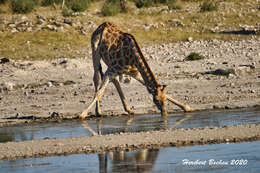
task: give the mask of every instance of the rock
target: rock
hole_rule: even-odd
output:
[[[36,18],[37,18],[36,21],[37,19],[36,24],[40,24],[41,25],[45,23],[46,22],[46,18],[42,16],[37,15]]]
[[[9,59],[4,57],[5,58],[1,58],[0,60],[0,64],[4,64],[10,62],[10,60]]]
[[[235,70],[235,74],[238,76],[245,76],[251,72],[252,71],[250,66],[241,66],[236,69]]]
[[[222,108],[218,105],[213,105],[213,109],[220,109]]]
[[[79,20],[78,22],[72,23],[72,26],[76,28],[81,27],[81,22]]]
[[[48,87],[52,87],[53,85],[51,81],[50,81],[46,83],[47,88]]]
[[[13,28],[17,27],[15,26],[17,25],[12,23],[8,25],[8,27]]]
[[[14,89],[16,86],[16,84],[11,82],[6,82],[5,84],[5,88],[6,87],[8,91],[14,90]]]
[[[65,31],[62,25],[60,28],[59,26],[56,30],[56,31],[61,32],[65,32]]]
[[[15,28],[14,27],[11,31],[11,33],[15,33],[20,32]]]
[[[206,73],[207,74],[220,75],[225,76],[229,76],[231,74],[235,74],[235,70],[233,69],[216,69],[215,71],[211,71]]]
[[[66,60],[64,60],[60,62],[59,65],[63,65],[68,63],[68,61]]]
[[[184,23],[177,19],[172,19],[168,20],[168,24],[169,23],[172,25],[170,26],[179,27],[183,27],[186,25]]]
[[[70,25],[71,27],[73,23],[71,19],[67,18],[65,18],[64,21],[64,23]]]
[[[51,119],[62,119],[62,116],[57,112],[52,112],[50,116]]]
[[[22,16],[21,18],[14,21],[14,23],[16,26],[21,24],[24,23],[29,22],[29,20],[26,16]]]
[[[32,32],[33,30],[33,28],[32,27],[28,27],[28,29],[27,27],[25,31],[28,32]]]
[[[57,27],[53,25],[47,25],[46,28],[52,31],[56,31],[57,29]]]
[[[188,42],[192,42],[193,40],[193,38],[192,37],[188,37],[187,40]]]

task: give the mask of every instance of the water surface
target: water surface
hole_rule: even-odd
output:
[[[32,173],[39,172],[46,172],[50,173],[61,172],[67,173],[72,172],[78,173],[119,172],[141,172],[170,173],[174,172],[183,173],[187,172],[210,173],[225,173],[236,172],[246,173],[244,172],[257,173],[260,171],[260,141],[253,142],[249,142],[225,144],[218,144],[197,146],[179,147],[180,148],[170,147],[152,150],[146,149],[127,152],[123,151],[113,152],[109,152],[101,154],[78,154],[66,156],[60,156],[40,158],[34,158],[12,161],[4,161],[0,162],[0,172]]]
[[[207,111],[188,113],[183,113],[169,114],[166,119],[157,114],[145,115],[138,115],[131,117],[124,116],[120,117],[116,117],[102,118],[98,120],[90,120],[82,122],[73,122],[53,123],[31,124],[24,125],[20,126],[10,127],[6,127],[0,128],[0,142],[15,141],[19,141],[39,139],[50,138],[62,138],[84,136],[90,136],[94,134],[89,130],[92,129],[96,134],[99,130],[103,134],[107,134],[125,132],[137,132],[153,130],[177,128],[201,128],[207,126],[226,126],[246,124],[256,124],[260,123],[260,109],[249,109],[251,110],[213,111]]]

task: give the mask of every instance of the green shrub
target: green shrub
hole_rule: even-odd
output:
[[[62,15],[65,17],[71,17],[73,15],[73,11],[71,9],[65,8],[63,9],[62,10]]]
[[[114,16],[122,11],[121,10],[121,9],[119,0],[111,0],[109,1],[102,6],[101,13],[104,16]]]
[[[0,0],[0,4],[3,4],[7,2],[9,0]]]
[[[153,4],[153,0],[137,0],[135,3],[136,7],[138,8],[147,7],[151,7]]]
[[[167,5],[170,10],[180,10],[182,8],[179,2],[178,4],[177,2],[173,0],[174,1],[171,1],[167,2]]]
[[[211,11],[216,11],[218,8],[217,4],[212,2],[213,1],[209,1],[205,0],[200,7],[200,11],[202,12]]]
[[[205,59],[205,57],[197,53],[193,52],[191,53],[183,60],[188,61],[193,61],[198,60]]]
[[[181,1],[188,2],[199,2],[204,0],[183,0]]]
[[[86,10],[88,8],[91,1],[92,0],[67,0],[66,3],[66,5],[67,7],[75,12],[82,12]]]
[[[41,4],[44,6],[54,5],[52,4],[56,3],[54,4],[58,4],[62,3],[62,0],[42,0]]]
[[[180,5],[176,5],[177,0],[131,0],[134,1],[137,8],[148,7],[155,6],[153,5],[160,4],[164,4],[168,6],[170,8],[175,9],[179,9],[181,8]]]
[[[39,1],[37,0],[11,0],[10,7],[13,13],[28,13],[34,10],[35,6],[39,4]]]

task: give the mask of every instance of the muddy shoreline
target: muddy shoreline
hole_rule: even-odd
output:
[[[100,136],[83,137],[59,139],[52,139],[38,140],[19,142],[9,142],[0,144],[0,160],[13,160],[32,157],[41,157],[57,155],[65,155],[69,154],[82,153],[105,152],[111,150],[132,150],[142,148],[158,148],[164,146],[172,146],[177,147],[191,145],[198,145],[236,142],[260,140],[260,125],[238,125],[240,126],[216,127],[211,127],[191,129],[184,130],[184,129],[167,130],[159,131],[154,131],[135,133],[131,133],[115,134]]]

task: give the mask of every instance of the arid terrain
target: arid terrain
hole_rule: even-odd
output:
[[[212,109],[226,109],[252,107],[257,107],[260,103],[260,49],[259,38],[253,38],[248,40],[236,41],[220,41],[216,40],[187,42],[157,45],[143,48],[146,57],[159,82],[168,85],[167,94],[197,110]],[[85,59],[61,59],[38,61],[10,61],[1,64],[1,96],[0,100],[1,108],[1,126],[13,125],[43,119],[56,119],[61,120],[75,118],[87,107],[94,94],[94,88],[92,82],[92,65],[90,53]],[[26,142],[14,142],[1,144],[1,159],[14,159],[18,157],[29,157],[45,155],[85,152],[93,152],[122,148],[119,143],[115,146],[108,143],[100,149],[98,141],[93,137],[74,139],[80,141],[79,147],[75,149],[74,144],[67,144],[67,140],[45,140]],[[211,134],[202,132],[196,137],[197,130],[190,130],[182,144],[188,144],[199,143],[199,139],[203,138],[202,143],[210,143],[210,141],[223,142],[231,137],[233,142],[259,139],[259,125],[253,127],[245,125],[230,128],[238,128],[238,130],[227,130],[219,126],[213,130],[220,130],[222,135],[215,137]],[[124,78],[123,87],[129,103],[138,114],[158,112],[153,103],[151,97],[143,86],[133,79],[129,83],[129,78]],[[113,85],[109,85],[102,99],[102,109],[105,115],[119,116],[124,113],[119,97]],[[146,133],[147,138],[139,144],[133,146],[133,148],[144,146],[151,143],[151,147],[163,145],[175,145],[174,141],[163,141],[167,139],[180,139],[174,135],[176,131]],[[199,52],[207,58],[196,61],[184,61],[185,56],[194,51]],[[151,140],[155,138],[153,133],[159,133],[158,137],[167,134],[174,137],[162,138],[162,143]],[[168,106],[169,112],[183,111],[169,102]],[[129,145],[128,134],[120,134],[120,140],[126,138],[122,145]],[[141,139],[145,134],[130,134]],[[90,146],[86,146],[85,141],[93,140]],[[106,136],[98,138],[103,141],[110,137]],[[90,114],[94,116],[94,107]],[[211,130],[206,128],[200,131]],[[16,150],[11,149],[12,144]],[[43,151],[45,147],[49,148]]]
[[[260,11],[255,0],[250,3],[233,1],[221,2],[218,11],[206,13],[199,13],[199,4],[186,2],[181,10],[171,10],[161,7],[141,10],[137,9],[130,16],[128,21],[124,20],[129,14],[121,14],[116,17],[100,17],[97,8],[99,2],[91,7],[92,12],[69,18],[62,17],[51,10],[44,13],[45,8],[41,7],[39,16],[36,12],[26,16],[18,15],[1,14],[0,51],[0,127],[13,126],[20,124],[40,121],[67,120],[76,119],[91,101],[94,95],[92,58],[89,46],[89,39],[93,30],[104,21],[112,21],[135,36],[149,64],[159,83],[167,85],[167,94],[179,101],[188,105],[197,110],[226,109],[260,107],[260,52],[259,21]],[[145,147],[156,147],[167,145],[173,146],[256,140],[260,138],[259,125],[243,125],[237,126],[182,130],[170,130],[146,132],[131,134],[122,134],[63,139],[36,140],[23,142],[0,143],[0,160],[63,154],[99,152],[116,149],[133,149]],[[133,79],[123,77],[121,84],[129,104],[137,114],[159,113],[145,87]],[[109,84],[101,100],[101,106],[104,116],[120,116],[125,113],[117,92],[113,85]],[[184,59],[193,52],[203,55],[204,59],[190,61]],[[183,111],[169,102],[167,106],[170,113]],[[93,107],[88,118],[93,118],[95,114]],[[116,144],[108,142],[104,145],[105,141],[120,141]],[[104,72],[107,66],[102,64]],[[157,141],[153,136],[158,136]]]
[[[176,99],[198,110],[209,109],[217,109],[221,108],[226,109],[258,106],[260,102],[259,98],[260,94],[260,41],[257,37],[252,39],[237,41],[219,41],[217,40],[184,42],[143,47],[144,54],[147,58],[150,65],[153,71],[157,76],[159,83],[167,85],[167,94]],[[85,59],[61,59],[34,61],[14,60],[5,63],[1,63],[1,69],[0,88],[1,96],[0,100],[1,122],[7,122],[16,121],[16,119],[31,119],[44,117],[57,116],[64,118],[71,118],[75,117],[88,106],[94,95],[92,59],[90,50]],[[146,88],[133,79],[125,77],[122,83],[122,87],[125,92],[129,105],[133,107],[136,113],[145,113],[158,112],[153,103],[152,98],[146,90]],[[110,84],[101,100],[102,108],[105,115],[117,115],[125,113],[117,92],[113,85]],[[184,61],[184,58],[192,52],[198,52],[207,58],[197,61]],[[176,111],[182,111],[177,107],[169,102],[168,106],[169,112]],[[91,114],[94,115],[94,107]]]

